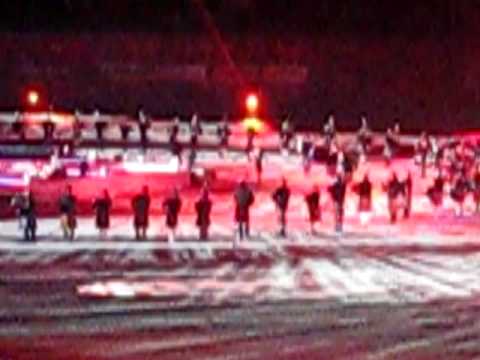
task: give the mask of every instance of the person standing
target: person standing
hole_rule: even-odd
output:
[[[26,201],[22,210],[25,217],[25,221],[24,240],[27,241],[32,241],[32,242],[36,241],[37,218],[36,213],[36,205],[35,200],[31,191],[29,191],[26,197]]]
[[[182,163],[182,158],[181,156],[182,152],[182,148],[181,144],[178,139],[178,135],[180,130],[180,121],[179,117],[175,117],[174,120],[173,124],[170,130],[170,134],[169,143],[172,155],[176,157],[178,160],[178,164],[181,165]]]
[[[257,180],[257,184],[260,185],[262,181],[263,167],[264,150],[261,148],[257,148],[255,152],[255,156],[254,157],[256,174]]]
[[[387,192],[389,208],[390,218],[390,223],[394,224],[397,220],[397,213],[398,209],[404,207],[405,197],[405,191],[404,186],[399,180],[396,173],[394,171],[390,180],[384,187]]]
[[[132,207],[134,214],[134,225],[136,240],[140,240],[141,239],[146,240],[147,236],[147,231],[149,223],[149,212],[151,200],[148,187],[144,186],[141,193],[135,196],[132,201]]]
[[[198,138],[200,134],[201,136],[202,130],[200,122],[200,121],[197,114],[193,114],[193,115],[191,119],[190,126],[190,144],[191,148],[196,148],[198,144]]]
[[[288,186],[285,178],[283,178],[281,186],[276,189],[272,196],[279,214],[280,228],[280,236],[286,237],[286,230],[287,214],[290,195],[290,190]]]
[[[112,205],[111,198],[107,189],[104,189],[103,194],[95,200],[93,204],[93,209],[95,210],[96,218],[95,216],[96,222],[96,226],[99,231],[100,237],[104,240],[107,236],[107,232],[110,226],[110,212]]]
[[[196,224],[199,229],[199,240],[208,240],[208,231],[210,224],[210,215],[212,207],[212,201],[210,200],[208,188],[204,187],[200,197],[195,204],[195,208],[197,217],[196,220]]]
[[[358,209],[360,220],[361,226],[366,226],[370,220],[371,210],[372,188],[372,184],[367,173],[365,175],[362,181],[358,183],[353,186],[353,191],[359,196]]]
[[[336,136],[336,131],[335,118],[333,114],[334,113],[330,113],[327,118],[327,121],[324,127],[325,145],[327,149],[329,149]]]
[[[462,171],[457,174],[455,179],[453,183],[453,186],[450,193],[452,198],[457,204],[457,214],[462,217],[464,213],[464,202],[470,188],[470,185],[465,173]]]
[[[217,135],[219,136],[220,140],[220,157],[224,157],[226,149],[227,150],[229,137],[231,133],[228,123],[228,118],[226,114],[217,128]]]
[[[431,150],[431,145],[430,140],[426,132],[423,132],[420,136],[420,138],[416,146],[416,151],[420,158],[421,170],[421,175],[424,179],[426,175],[427,165],[428,156]]]
[[[163,203],[163,208],[166,215],[166,225],[168,229],[168,242],[174,242],[176,235],[176,230],[178,223],[178,219],[180,211],[182,206],[182,202],[180,198],[179,193],[177,188],[175,188],[171,196],[166,198]]]
[[[254,202],[254,196],[252,191],[247,184],[245,180],[242,180],[235,191],[234,195],[235,205],[235,220],[237,223],[239,240],[243,240],[245,237],[249,238],[250,234],[250,219],[249,214],[250,208]]]
[[[337,174],[336,180],[329,188],[329,192],[333,201],[335,210],[335,231],[340,235],[343,231],[344,209],[345,196],[346,194],[346,183],[345,179],[341,174]]]
[[[445,181],[440,171],[438,173],[434,181],[433,185],[428,188],[427,191],[427,195],[431,202],[435,208],[441,207],[443,203],[443,199],[444,187]]]
[[[76,215],[76,207],[77,199],[73,194],[73,190],[71,185],[67,185],[66,192],[61,196],[59,204],[61,216],[61,226],[63,231],[63,235],[64,239],[68,239],[73,240],[75,237],[75,232],[77,224]]]
[[[322,217],[321,212],[320,204],[321,194],[318,185],[314,185],[310,193],[305,196],[305,199],[309,213],[310,231],[313,236],[316,233],[315,228],[315,224],[320,221]]]

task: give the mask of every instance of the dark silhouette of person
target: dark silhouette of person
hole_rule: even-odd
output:
[[[205,187],[202,191],[200,198],[196,201],[195,205],[196,215],[197,215],[196,220],[196,224],[199,229],[199,240],[208,240],[208,231],[210,224],[210,217],[212,206],[212,202],[210,199],[208,189]]]
[[[96,198],[93,204],[93,208],[95,211],[95,218],[96,226],[100,233],[100,235],[103,239],[107,234],[107,232],[110,226],[110,211],[112,206],[112,202],[111,198],[107,189],[104,189],[101,197]]]
[[[25,218],[24,241],[32,241],[32,242],[36,241],[37,218],[36,209],[36,203],[32,192],[30,190],[26,196],[26,200],[24,206],[21,210]]]
[[[279,214],[280,230],[280,236],[285,237],[286,233],[287,214],[290,195],[290,190],[287,183],[286,179],[284,178],[280,187],[275,190],[272,196]]]
[[[76,207],[77,199],[73,194],[73,190],[71,185],[67,185],[66,192],[60,197],[59,205],[61,216],[61,224],[63,232],[64,239],[68,239],[73,240],[75,237],[75,230],[77,226],[76,213]]]
[[[250,235],[250,218],[249,214],[250,208],[254,202],[254,196],[252,191],[244,180],[240,182],[234,194],[235,206],[235,221],[237,222],[239,239],[243,240],[246,235],[247,239]]]
[[[163,203],[163,208],[165,212],[166,218],[166,225],[169,230],[168,238],[169,242],[175,241],[175,233],[178,223],[179,214],[182,206],[182,202],[179,195],[178,189],[175,188],[170,196],[165,199]]]
[[[369,215],[371,211],[372,205],[372,184],[367,173],[365,175],[361,182],[358,183],[353,186],[353,191],[359,196],[358,209],[359,214],[360,218],[360,222],[362,226],[366,225],[369,219]]]
[[[315,224],[320,221],[322,217],[320,205],[321,194],[318,185],[314,185],[310,193],[305,196],[305,199],[307,206],[309,214],[310,230],[312,234],[315,234]]]
[[[344,211],[344,206],[346,191],[346,182],[344,177],[340,174],[338,174],[334,183],[328,189],[331,197],[334,204],[335,212],[335,231],[338,233],[342,233],[343,229]]]
[[[149,212],[151,200],[149,193],[149,188],[146,186],[144,186],[141,193],[135,196],[132,200],[132,207],[134,214],[134,226],[136,239],[138,240],[143,239],[144,241],[147,237],[146,233],[149,225]]]

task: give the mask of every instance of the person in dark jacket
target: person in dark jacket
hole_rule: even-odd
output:
[[[358,209],[360,220],[361,225],[364,226],[368,224],[370,217],[372,205],[372,184],[367,173],[361,181],[353,186],[353,191],[359,196]]]
[[[73,240],[75,237],[75,230],[77,225],[76,214],[76,206],[77,200],[73,193],[72,185],[68,185],[65,193],[61,196],[60,200],[59,205],[61,216],[61,226],[63,231],[64,239],[68,239]]]
[[[274,201],[279,214],[280,230],[280,236],[286,237],[286,230],[287,214],[290,195],[290,190],[288,186],[285,177],[282,181],[281,186],[276,189],[272,196],[273,200]]]
[[[235,207],[235,220],[238,226],[238,232],[239,240],[243,240],[246,235],[247,239],[250,235],[250,221],[249,212],[250,208],[254,202],[254,196],[252,191],[245,181],[241,181],[234,193]]]
[[[217,128],[217,134],[220,140],[220,156],[223,157],[226,150],[228,146],[228,142],[231,132],[230,128],[228,124],[228,119],[226,114]]]
[[[180,130],[180,121],[178,117],[175,117],[172,127],[170,131],[170,136],[169,141],[171,152],[173,156],[177,157],[179,165],[181,165],[182,161],[182,156],[181,158],[182,150],[182,146],[180,142],[178,140],[178,134]]]
[[[310,229],[312,235],[316,234],[315,228],[315,224],[320,221],[322,217],[320,204],[321,194],[318,185],[314,185],[310,193],[305,196],[305,200],[307,205],[309,215]]]
[[[427,166],[427,162],[428,156],[431,150],[431,143],[429,137],[426,132],[423,132],[420,136],[419,140],[416,146],[416,151],[419,157],[420,157],[421,173],[422,178],[425,178],[426,174]]]
[[[468,180],[464,172],[462,172],[457,175],[453,183],[453,186],[451,190],[451,197],[457,204],[457,214],[462,217],[464,213],[464,202],[467,195],[470,189],[470,185]]]
[[[394,172],[391,178],[388,183],[383,187],[387,192],[389,209],[390,217],[390,221],[393,225],[397,220],[397,213],[399,209],[404,208],[405,204],[405,190],[404,185],[400,182],[396,173]]]
[[[331,197],[334,204],[335,210],[335,229],[337,233],[342,233],[343,229],[344,207],[345,198],[346,192],[346,182],[344,178],[341,174],[338,174],[334,183],[328,189]]]
[[[107,232],[110,226],[110,212],[112,205],[111,198],[107,189],[104,188],[103,195],[94,200],[93,207],[94,211],[95,209],[96,219],[96,226],[99,231],[101,239],[107,237]]]
[[[427,191],[427,195],[431,202],[435,208],[441,207],[443,203],[443,199],[444,187],[445,181],[440,171],[436,177],[435,177],[433,185],[429,187]]]
[[[134,227],[137,241],[141,239],[146,240],[147,236],[147,231],[149,224],[149,212],[151,200],[148,187],[144,186],[141,193],[135,196],[132,200],[132,207],[134,214]]]
[[[32,192],[29,190],[25,197],[25,201],[22,205],[22,207],[20,210],[21,214],[24,218],[25,222],[24,231],[24,240],[30,242],[30,241],[34,242],[36,239],[37,220],[36,211],[36,203]]]
[[[190,142],[191,148],[197,148],[199,135],[201,135],[202,131],[201,124],[198,116],[195,112],[192,117],[191,119],[190,126]]]
[[[208,231],[210,224],[210,215],[212,207],[212,202],[210,199],[208,190],[205,186],[200,197],[195,204],[195,208],[197,216],[196,220],[196,224],[199,229],[199,240],[208,240]]]
[[[179,195],[178,189],[175,188],[171,196],[166,198],[163,203],[163,208],[166,215],[166,225],[169,231],[168,236],[168,241],[172,243],[175,239],[176,234],[176,230],[178,223],[178,219],[180,211],[182,206],[182,202]]]

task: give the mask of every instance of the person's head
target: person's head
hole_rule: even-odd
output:
[[[284,176],[282,179],[282,185],[283,187],[287,187],[288,183],[287,185],[287,180]]]
[[[149,193],[149,187],[146,185],[144,185],[142,189],[142,193],[146,195],[150,194]]]
[[[104,189],[103,192],[103,194],[104,198],[108,198],[110,197],[109,194],[108,189]]]
[[[363,181],[365,182],[369,182],[370,181],[369,178],[369,174],[367,171],[364,175]]]
[[[73,191],[72,185],[68,184],[66,187],[66,193],[70,195],[74,192]]]
[[[312,192],[319,192],[320,188],[318,184],[313,184],[312,187]]]

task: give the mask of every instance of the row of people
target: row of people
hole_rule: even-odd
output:
[[[233,193],[235,208],[235,219],[238,238],[242,240],[250,235],[250,209],[255,200],[254,192],[246,181],[241,181]],[[395,174],[389,182],[384,186],[389,198],[389,209],[392,223],[396,222],[398,209],[404,208],[404,215],[408,217],[411,205],[412,189],[411,176],[401,183]],[[77,199],[70,184],[59,200],[60,221],[65,239],[74,239],[77,226]],[[142,191],[133,198],[131,204],[136,239],[146,239],[149,222],[151,202],[149,189],[146,185]],[[34,197],[31,192],[15,198],[14,205],[18,212],[25,239],[31,241],[35,240],[37,224],[36,207]],[[347,188],[349,181],[345,176],[339,174],[328,189],[335,210],[335,230],[340,233],[343,227],[344,207]],[[204,240],[208,239],[208,232],[211,221],[212,202],[207,187],[203,187],[200,196],[195,202],[196,224],[199,230],[199,239]],[[110,226],[110,217],[112,206],[112,200],[107,190],[104,190],[102,195],[93,201],[92,207],[95,212],[95,222],[101,237],[105,237]],[[162,205],[165,215],[169,241],[173,241],[178,223],[182,202],[179,191],[175,188],[171,195],[164,200]],[[272,194],[272,198],[277,210],[281,236],[287,236],[287,215],[291,191],[285,178],[281,184]],[[372,205],[372,183],[366,174],[362,181],[352,184],[352,189],[359,197],[359,212],[362,225],[366,225]],[[320,186],[313,186],[312,190],[304,197],[308,209],[310,225],[310,231],[314,234],[316,224],[322,220],[322,210],[320,205],[321,195]]]

